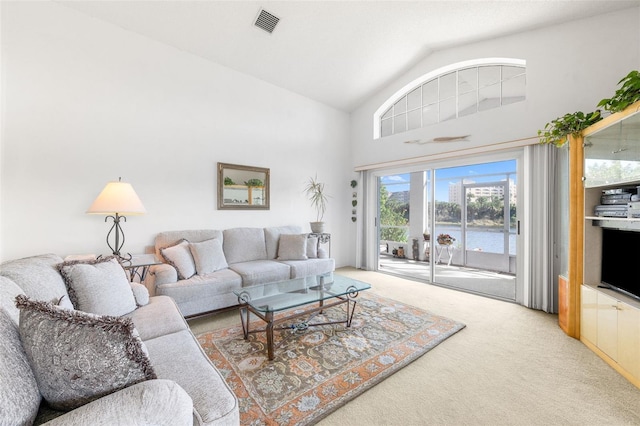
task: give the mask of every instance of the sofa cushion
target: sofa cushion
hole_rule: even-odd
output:
[[[15,305],[15,297],[20,294],[24,294],[21,288],[7,277],[0,276],[0,309],[4,309],[17,327],[19,320],[19,309]]]
[[[290,267],[290,278],[299,278],[324,274],[334,271],[335,267],[334,259],[330,258],[323,259],[309,259],[305,261],[295,260],[281,262]]]
[[[142,284],[135,282],[131,282],[130,284],[135,301],[137,306],[139,307],[147,305],[149,302],[150,297],[148,289]]]
[[[194,260],[189,247],[189,241],[183,239],[171,246],[160,248],[160,253],[167,263],[171,265],[176,269],[179,279],[187,279],[196,274],[196,269]]]
[[[166,296],[156,296],[151,297],[148,304],[133,311],[125,316],[132,320],[140,336],[141,340],[145,341],[162,335],[174,333],[174,332],[188,329],[188,325],[181,314],[174,300]]]
[[[232,291],[242,288],[242,277],[231,269],[223,269],[203,276],[197,275],[187,280],[183,280],[171,283],[165,283],[157,286],[155,293],[171,297],[178,304],[183,315],[187,316],[210,311],[227,307],[237,304],[237,298]]]
[[[2,404],[0,408],[0,423],[8,425],[25,425],[32,424],[37,414],[41,399],[40,392],[26,354],[21,343],[17,325],[6,311],[0,306],[0,359],[2,363],[0,370],[0,400]]]
[[[307,234],[281,234],[280,236],[278,248],[278,260],[304,260],[308,259],[307,254]]]
[[[302,229],[298,226],[284,226],[280,227],[270,227],[264,228],[265,242],[267,253],[267,259],[275,259],[278,255],[278,251],[279,239],[281,234],[302,234]]]
[[[232,228],[223,231],[223,247],[227,262],[230,265],[236,263],[267,259],[267,255],[265,243],[265,236],[263,228]]]
[[[202,229],[197,230],[190,230],[168,231],[158,233],[155,239],[155,243],[156,255],[161,259],[161,254],[159,250],[164,247],[171,246],[179,242],[183,239],[185,239],[191,242],[200,242],[215,238],[222,240],[223,236],[221,230]]]
[[[318,237],[316,236],[308,236],[307,241],[307,258],[309,259],[313,259],[318,258]]]
[[[50,421],[43,417],[45,404],[41,409],[35,424],[41,424],[45,422],[46,426],[81,426],[142,425],[194,426],[192,398],[179,385],[172,381],[159,379],[142,382],[95,400],[72,411],[62,414]]]
[[[212,239],[197,243],[190,243],[189,247],[195,263],[196,270],[198,275],[205,275],[228,267],[228,265],[223,251],[222,244],[220,239]]]
[[[150,356],[154,361],[154,367],[159,378],[173,380],[185,390],[191,397],[193,401],[194,417],[194,425],[210,425],[214,424],[227,425],[239,425],[238,401],[221,374],[213,365],[193,335],[189,330],[185,330],[171,334],[159,337],[146,342]]]
[[[242,278],[242,286],[245,287],[260,284],[280,281],[290,279],[290,267],[286,263],[269,260],[257,260],[250,262],[244,262],[230,265],[230,269],[238,273]]]
[[[61,263],[58,268],[66,283],[69,296],[75,307],[79,310],[100,315],[107,315],[120,316],[133,311],[136,307],[136,301],[126,273],[115,257],[110,256],[102,259],[85,261],[76,260]]]
[[[122,317],[102,316],[73,310],[63,309],[48,302],[34,301],[23,295],[16,297],[16,305],[21,309],[19,330],[21,339],[41,394],[51,407],[60,410],[70,410],[122,388],[149,379],[156,379],[155,374],[145,350],[131,319]]]
[[[26,295],[38,300],[43,300],[60,303],[60,306],[71,309],[73,306],[68,296],[66,287],[62,277],[56,267],[59,263],[63,261],[61,257],[54,254],[45,254],[36,256],[13,260],[0,264],[0,275],[4,276],[10,279],[20,287]]]

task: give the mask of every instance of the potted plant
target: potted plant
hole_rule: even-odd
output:
[[[304,191],[311,202],[312,207],[316,209],[317,216],[315,222],[310,222],[311,229],[313,233],[324,233],[324,222],[322,221],[326,208],[328,198],[324,190],[324,183],[318,182],[317,175],[314,177],[310,177]]]
[[[613,113],[622,111],[634,103],[640,100],[640,73],[638,70],[634,70],[618,82],[618,85],[622,84],[622,86],[617,90],[612,98],[607,98],[603,99],[599,102],[598,107],[602,107],[607,111]]]
[[[600,109],[590,113],[584,113],[580,111],[573,113],[568,113],[561,117],[555,119],[545,125],[544,129],[538,131],[538,135],[541,143],[549,143],[561,148],[567,141],[567,136],[572,135],[579,136],[583,130],[599,121],[603,118]],[[598,103],[597,107],[602,107],[606,111],[613,113],[621,111],[636,102],[640,101],[640,72],[634,69],[617,83],[622,86],[617,90],[612,98],[607,98],[603,99]]]
[[[585,114],[580,111],[573,113],[568,113],[561,117],[559,117],[546,124],[543,130],[538,131],[541,143],[549,143],[559,147],[563,146],[566,142],[569,135],[579,135],[584,129],[601,120],[602,118],[600,110]]]
[[[455,240],[455,238],[448,234],[439,234],[437,238],[437,241],[439,245],[452,245]]]

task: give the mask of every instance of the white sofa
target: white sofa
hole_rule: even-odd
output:
[[[239,301],[232,291],[248,286],[334,272],[335,263],[320,245],[317,237],[312,234],[304,234],[300,227],[294,226],[259,228],[233,228],[222,230],[189,230],[161,232],[155,239],[156,256],[168,263],[151,267],[145,283],[151,295],[164,295],[172,297],[185,316],[193,316],[237,305]],[[223,250],[206,252],[208,261],[214,256],[214,267],[210,267],[202,274],[198,267],[205,261],[198,258],[198,243],[210,242],[215,239]],[[304,238],[304,251],[300,251],[300,238]],[[189,270],[186,274],[179,274],[181,268]],[[176,253],[178,247],[181,251]]]
[[[131,311],[119,317],[91,314],[74,310],[64,277],[58,269],[64,260],[54,253],[0,263],[0,381],[0,425],[25,425],[46,423],[50,425],[127,425],[137,424],[173,425],[239,425],[239,409],[238,400],[221,375],[203,351],[172,299],[165,296],[149,297],[145,288],[139,284],[131,284],[116,261],[114,268],[119,268],[125,289],[132,288]],[[35,304],[47,302],[46,306],[57,315],[76,316],[86,323],[95,317],[129,325],[131,319],[136,330],[129,329],[131,339],[124,342],[127,353],[134,339],[146,355],[156,377],[149,377],[139,383],[126,385],[87,403],[64,412],[51,409],[43,397],[47,392],[62,393],[60,381],[43,380],[43,374],[58,374],[62,370],[71,389],[78,388],[78,375],[59,361],[69,354],[76,356],[88,355],[91,361],[86,363],[75,362],[92,383],[84,389],[90,391],[115,382],[116,377],[103,368],[114,364],[101,358],[113,344],[95,324],[86,325],[75,322],[65,322],[53,332],[41,333],[37,345],[29,345],[29,332],[53,322],[49,317],[33,326],[16,305],[16,299],[24,299],[24,295]],[[34,361],[38,357],[48,359],[53,366],[44,371]],[[67,330],[84,327],[81,339],[70,339]],[[107,278],[104,282],[107,293],[114,293],[113,280]],[[58,336],[49,344],[41,343],[52,336]],[[115,303],[120,303],[123,299],[118,297]],[[126,369],[123,376],[130,375]],[[95,379],[107,375],[103,380]]]

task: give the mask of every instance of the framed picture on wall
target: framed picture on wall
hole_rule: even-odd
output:
[[[270,176],[270,169],[258,167],[239,165],[224,163],[218,163],[218,209],[228,209],[269,210],[270,206],[270,184],[269,180]]]

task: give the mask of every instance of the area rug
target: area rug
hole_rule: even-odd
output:
[[[306,425],[314,423],[427,352],[464,327],[461,323],[395,301],[370,294],[359,296],[351,328],[341,325],[325,325],[301,329],[295,326],[275,333],[275,360],[267,360],[265,332],[252,334],[244,341],[239,316],[238,326],[217,330],[199,335],[198,340],[209,357],[225,378],[239,400],[241,425]],[[308,322],[318,323],[345,319],[345,305],[328,309]],[[252,327],[262,327],[264,323],[258,320],[252,322]]]

